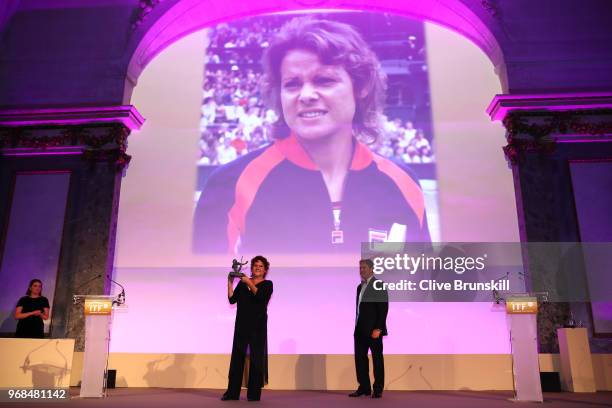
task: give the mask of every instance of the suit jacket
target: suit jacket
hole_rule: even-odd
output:
[[[357,285],[356,298],[356,306],[359,311],[354,333],[356,335],[369,338],[374,329],[380,329],[383,336],[387,335],[386,319],[388,312],[388,292],[385,290],[375,290],[373,284],[378,279],[372,278],[368,284],[363,295],[361,303],[359,303],[359,296],[361,289],[361,284]]]

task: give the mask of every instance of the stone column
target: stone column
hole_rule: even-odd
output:
[[[486,110],[493,120],[501,120],[507,131],[506,136],[508,143],[503,149],[513,174],[521,242],[581,242],[569,162],[583,160],[598,160],[612,157],[612,94],[602,94],[516,95],[497,95]],[[556,329],[568,321],[570,310],[585,308],[585,304],[547,303],[542,305],[538,317],[538,329],[540,353],[555,353],[559,351]],[[528,254],[523,253],[525,269],[528,274],[531,262]]]
[[[75,351],[82,351],[84,347],[84,323],[82,305],[74,306],[72,300],[72,294],[110,294],[113,269],[116,231],[121,179],[131,158],[126,153],[128,136],[132,130],[140,128],[144,120],[133,106],[129,106],[31,110],[23,111],[0,111],[0,142],[2,159],[1,168],[3,174],[10,174],[19,171],[46,171],[61,170],[70,172],[70,182],[64,224],[55,295],[52,307],[51,338],[76,338]]]

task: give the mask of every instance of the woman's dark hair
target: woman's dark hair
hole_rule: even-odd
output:
[[[255,262],[260,261],[263,263],[265,272],[264,273],[264,278],[265,278],[268,272],[270,265],[269,261],[263,256],[259,255],[254,257],[253,257],[250,263],[251,263],[251,269],[252,269]]]
[[[349,24],[309,17],[300,17],[291,20],[282,27],[263,56],[264,75],[262,89],[263,95],[269,106],[275,110],[279,118],[274,126],[273,133],[276,138],[288,137],[289,129],[284,119],[280,99],[281,80],[280,67],[285,56],[289,51],[299,49],[316,53],[322,64],[342,66],[351,78],[353,86],[356,105],[353,127],[355,134],[372,142],[376,140],[380,133],[379,117],[385,101],[386,77],[380,68],[380,64],[375,54],[357,31]]]
[[[29,284],[26,293],[27,296],[31,295],[31,288],[34,283],[40,283],[41,287],[41,291],[40,295],[42,295],[42,281],[39,279],[32,279]]]

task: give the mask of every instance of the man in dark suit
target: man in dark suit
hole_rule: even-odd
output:
[[[371,394],[373,398],[380,398],[383,392],[384,382],[383,336],[387,335],[386,320],[388,309],[388,294],[386,290],[375,290],[374,285],[373,262],[369,259],[362,259],[359,264],[359,269],[362,282],[357,288],[356,305],[356,323],[354,333],[354,348],[356,375],[360,387],[348,396],[353,397],[367,396]],[[373,393],[370,385],[368,351],[371,350],[373,363],[374,376]]]

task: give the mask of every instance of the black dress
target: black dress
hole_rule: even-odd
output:
[[[245,283],[241,282],[236,286],[233,295],[228,299],[231,304],[237,303],[237,308],[231,360],[228,378],[229,382],[225,396],[231,399],[239,399],[247,348],[249,349],[250,362],[247,397],[251,399],[258,400],[261,394],[261,389],[267,380],[267,306],[273,291],[273,281],[265,280],[257,284],[257,293],[253,294]]]
[[[44,338],[44,324],[41,316],[29,316],[29,317],[18,320],[15,337],[22,338]],[[22,313],[26,313],[38,310],[44,313],[44,308],[49,308],[49,303],[47,298],[43,296],[33,298],[29,296],[22,296],[15,307],[22,307]]]

